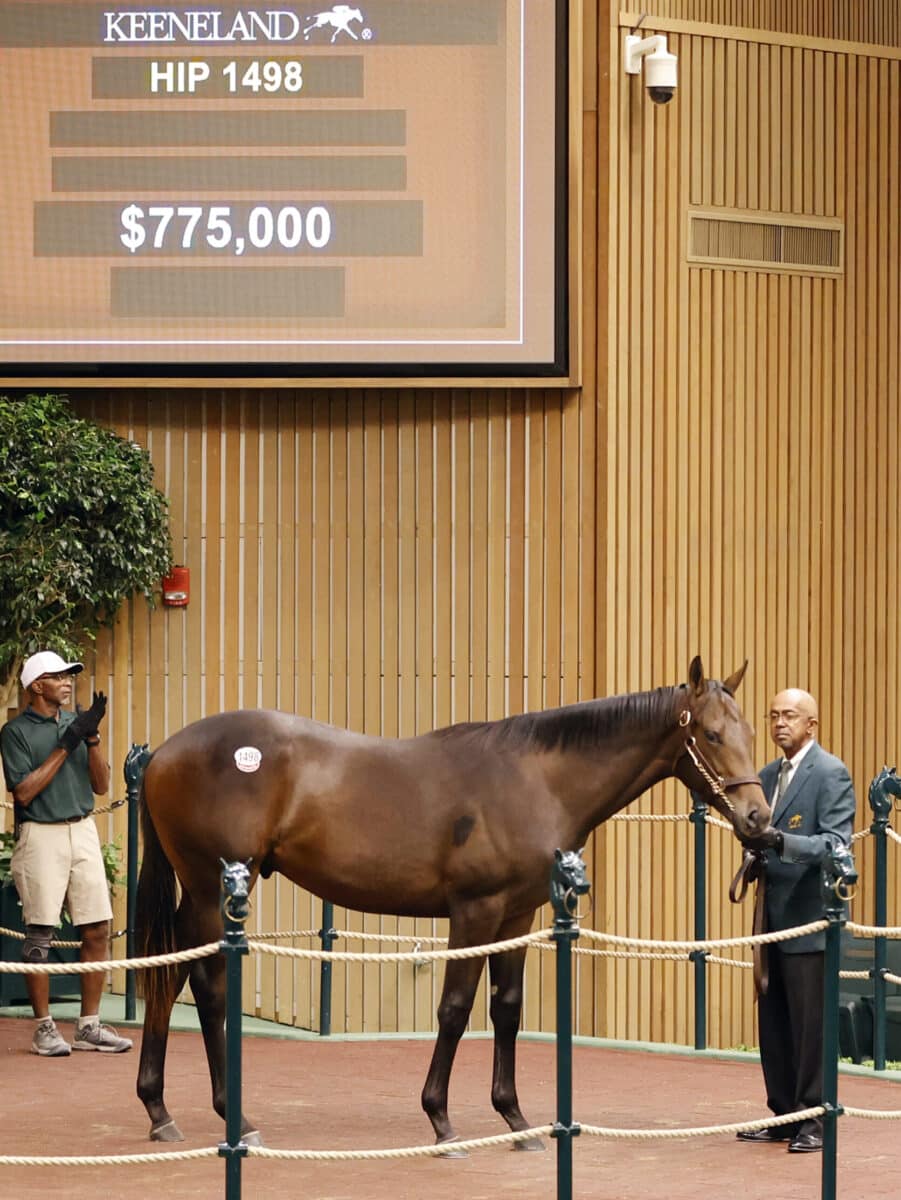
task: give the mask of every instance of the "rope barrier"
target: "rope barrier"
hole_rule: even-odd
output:
[[[446,944],[447,938],[410,934],[371,932],[333,929],[329,931],[331,935],[348,940],[398,942],[408,941],[413,943]],[[281,939],[321,937],[322,930],[311,930],[259,933],[247,934],[248,941],[276,940]]]
[[[643,954],[622,950],[605,950],[577,947],[573,947],[572,954],[600,957],[670,961],[689,962],[689,957],[685,954],[660,952]],[[541,945],[541,949],[554,950],[553,945]]]
[[[714,817],[707,813],[704,818],[705,823],[714,826],[728,830],[732,832],[734,827],[729,823],[717,817]]]
[[[358,1150],[281,1150],[264,1147],[248,1147],[248,1156],[272,1159],[320,1161],[353,1161],[415,1158],[420,1157],[444,1157],[449,1151],[456,1152],[475,1150],[519,1142],[542,1136],[549,1136],[554,1131],[551,1124],[520,1131],[477,1139],[461,1140],[431,1145],[392,1149]]]
[[[253,949],[261,953],[276,956],[306,958],[331,962],[390,962],[455,960],[482,957],[534,944],[547,939],[552,932],[550,928],[538,932],[478,947],[463,947],[454,949],[411,952],[392,952],[376,954],[356,952],[324,951],[272,946],[259,942],[253,943]]]
[[[621,946],[636,946],[664,950],[677,950],[689,952],[705,949],[709,947],[724,948],[731,946],[748,946],[769,944],[787,940],[824,930],[829,926],[826,919],[786,930],[757,935],[751,935],[728,939],[713,939],[705,941],[666,941],[631,938],[585,929],[580,930],[582,936],[594,940],[609,942]]]
[[[639,822],[643,821],[660,822],[686,821],[690,819],[690,814],[684,813],[652,814],[649,813],[629,814],[618,813],[613,815],[609,820],[628,822]],[[725,827],[732,829],[731,825]]]
[[[0,1156],[0,1166],[101,1166],[150,1164],[167,1161],[185,1161],[219,1157],[218,1147],[209,1147],[190,1150],[121,1155],[87,1156]]]
[[[695,1136],[706,1136],[735,1133],[798,1123],[821,1116],[827,1111],[822,1105],[773,1118],[746,1122],[679,1129],[623,1129],[580,1124],[581,1134],[623,1140],[673,1140]]]
[[[54,939],[50,941],[50,946],[54,948],[65,949],[76,949],[80,948],[82,943],[79,941],[59,941]],[[4,936],[14,940],[24,941],[26,936],[23,932],[14,930],[0,926],[0,936]],[[111,941],[122,937],[126,935],[128,931],[124,929],[115,931],[108,936]]]
[[[861,937],[873,937],[880,936],[892,939],[901,938],[901,927],[897,926],[891,927],[863,925],[855,922],[848,921],[846,925],[847,929]]]
[[[263,1147],[247,1147],[248,1156],[264,1158],[325,1161],[378,1160],[444,1156],[452,1146],[455,1151],[475,1150],[550,1135],[555,1127],[546,1125],[518,1132],[437,1145],[375,1150],[275,1150]],[[825,928],[828,923],[823,920],[789,930],[754,936],[696,942],[637,939],[583,929],[583,935],[596,941],[607,942],[623,949],[576,949],[576,953],[610,956],[687,961],[688,952],[711,947],[745,946],[783,941]],[[482,946],[409,953],[399,952],[377,954],[308,950],[272,946],[250,938],[252,951],[278,956],[365,962],[435,961],[483,956],[529,945],[553,949],[548,939],[553,930],[545,929],[535,933]],[[823,1115],[822,1106],[783,1116],[738,1123],[679,1129],[624,1129],[587,1125],[579,1127],[585,1135],[622,1140],[663,1140],[736,1133],[788,1124]],[[46,964],[0,964],[0,972],[27,974],[77,974],[112,969],[153,967],[194,960],[217,953],[221,943],[211,943],[166,955],[92,963]],[[81,1156],[0,1156],[0,1166],[62,1166],[147,1164],[164,1161],[187,1161],[220,1156],[217,1146],[192,1150],[123,1155]],[[847,1115],[883,1120],[901,1118],[901,1112],[845,1108]],[[749,969],[751,963],[708,955],[708,961]],[[365,938],[384,940],[413,940],[409,935],[365,934]],[[875,927],[848,924],[853,932],[869,937]],[[279,936],[316,936],[319,931],[288,931]],[[869,978],[869,972],[842,972],[844,978]],[[885,930],[879,927],[879,933],[901,936],[901,929]],[[648,948],[635,956],[629,949]]]
[[[15,974],[85,974],[118,969],[139,969],[192,961],[218,953],[220,949],[220,942],[212,942],[194,948],[165,955],[89,962],[50,964],[32,964],[0,962],[0,973]]]
[[[843,1114],[854,1117],[878,1120],[901,1119],[901,1111],[897,1110],[871,1110],[843,1105]]]

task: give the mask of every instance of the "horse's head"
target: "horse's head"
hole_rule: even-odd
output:
[[[873,812],[877,817],[888,817],[892,809],[893,799],[901,797],[901,780],[898,776],[895,767],[890,768],[885,765],[870,784],[868,796],[870,805]]]
[[[700,657],[696,656],[691,663],[684,707],[679,718],[683,743],[673,773],[694,792],[698,793],[730,821],[738,837],[753,837],[768,826],[771,815],[754,764],[752,754],[753,732],[733,697],[743,678],[748,662],[722,682],[705,679]]]

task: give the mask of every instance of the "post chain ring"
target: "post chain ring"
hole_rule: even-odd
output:
[[[833,886],[834,893],[839,900],[843,902],[849,902],[853,900],[857,893],[857,884],[847,884],[841,879],[837,879]]]

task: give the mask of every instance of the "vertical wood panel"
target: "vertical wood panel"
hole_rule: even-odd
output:
[[[625,80],[609,123],[620,139],[616,208],[620,251],[607,280],[618,354],[609,385],[611,445],[599,467],[610,481],[607,531],[606,630],[618,649],[602,690],[630,690],[680,674],[697,648],[713,671],[725,674],[747,655],[752,662],[741,700],[759,733],[758,762],[774,756],[761,715],[774,689],[797,683],[820,697],[823,742],[849,762],[860,798],[857,828],[867,823],[865,787],[884,759],[897,757],[897,702],[884,661],[899,636],[888,576],[897,548],[897,484],[889,497],[876,464],[897,454],[898,289],[897,208],[897,59],[727,39],[669,33],[679,59],[681,120],[674,123]],[[846,221],[846,272],[834,279],[690,267],[664,233],[668,213],[700,202],[840,217]],[[688,866],[686,826],[646,839],[641,829],[623,825],[607,833],[603,871],[608,879],[626,863],[630,884],[607,883],[605,927],[642,936],[687,936],[689,875],[665,870],[664,856]],[[642,1017],[645,977],[666,980],[666,994],[685,967],[597,967],[610,992],[595,1027],[609,1035],[690,1038],[691,1000],[675,985],[678,1022],[671,1022],[663,1006]],[[723,969],[711,973],[710,1039],[724,1046],[756,1039],[748,975]],[[710,829],[711,872],[708,901],[711,935],[746,932],[750,914],[722,902],[737,853],[729,836]],[[687,806],[678,789],[660,788],[646,807]],[[673,931],[665,912],[682,890],[683,920]],[[635,899],[653,892],[651,863],[664,900],[647,907]],[[662,332],[670,319],[683,330],[675,345]],[[742,98],[746,93],[754,134],[748,138]],[[638,622],[622,597],[640,596]],[[654,633],[650,658],[640,652],[648,630]],[[685,6],[672,5],[668,15],[685,19]],[[671,148],[663,155],[656,143],[664,132]],[[857,910],[866,918],[870,883]],[[669,470],[682,476],[673,494]],[[671,579],[676,598],[664,599]]]

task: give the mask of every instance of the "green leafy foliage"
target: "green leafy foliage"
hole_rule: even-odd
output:
[[[145,449],[73,413],[65,396],[31,394],[21,397],[0,396],[0,681],[16,674],[23,657],[39,649],[50,648],[67,657],[77,656],[103,625],[112,623],[123,600],[139,592],[151,602],[172,561],[166,498],[153,486],[153,466]]]
[[[115,897],[117,888],[126,884],[127,880],[124,872],[123,852],[118,838],[112,842],[102,843],[101,849],[106,875],[112,897]]]

